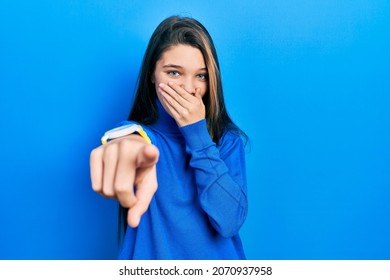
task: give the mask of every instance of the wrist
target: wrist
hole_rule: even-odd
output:
[[[141,125],[133,124],[129,124],[112,129],[106,132],[105,133],[101,139],[101,141],[103,145],[107,144],[108,141],[126,136],[134,134],[138,134],[141,137],[149,144],[151,144],[151,141],[147,134],[144,130]]]
[[[194,123],[181,127],[180,128],[180,129],[188,147],[192,150],[203,148],[214,144],[209,133],[207,128],[206,119],[202,119]]]

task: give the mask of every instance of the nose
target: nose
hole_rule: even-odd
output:
[[[182,84],[181,86],[189,93],[193,95],[195,94],[195,84],[192,78],[190,77],[186,77],[188,78],[183,79]]]

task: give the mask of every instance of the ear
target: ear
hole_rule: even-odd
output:
[[[154,85],[155,81],[155,78],[153,73],[151,76],[151,81]]]

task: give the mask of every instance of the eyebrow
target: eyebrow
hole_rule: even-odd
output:
[[[161,67],[164,68],[172,68],[179,69],[183,69],[183,67],[178,65],[172,64],[168,64]],[[207,69],[205,66],[204,68],[201,68],[198,70],[207,71]]]
[[[166,64],[168,65],[164,65],[163,68],[173,68],[182,69],[183,67],[178,65],[172,64]]]

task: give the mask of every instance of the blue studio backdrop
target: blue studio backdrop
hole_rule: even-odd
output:
[[[175,14],[194,17],[203,23],[212,35],[219,55],[227,105],[233,119],[252,139],[246,153],[249,202],[249,214],[241,232],[248,259],[390,259],[390,49],[390,2],[386,0],[326,1],[291,0],[233,1],[123,1],[15,0],[1,2],[0,7],[0,228],[0,259],[115,259],[117,254],[117,203],[95,194],[91,188],[89,173],[89,153],[99,142],[102,133],[127,118],[143,54],[153,30],[166,17]]]

